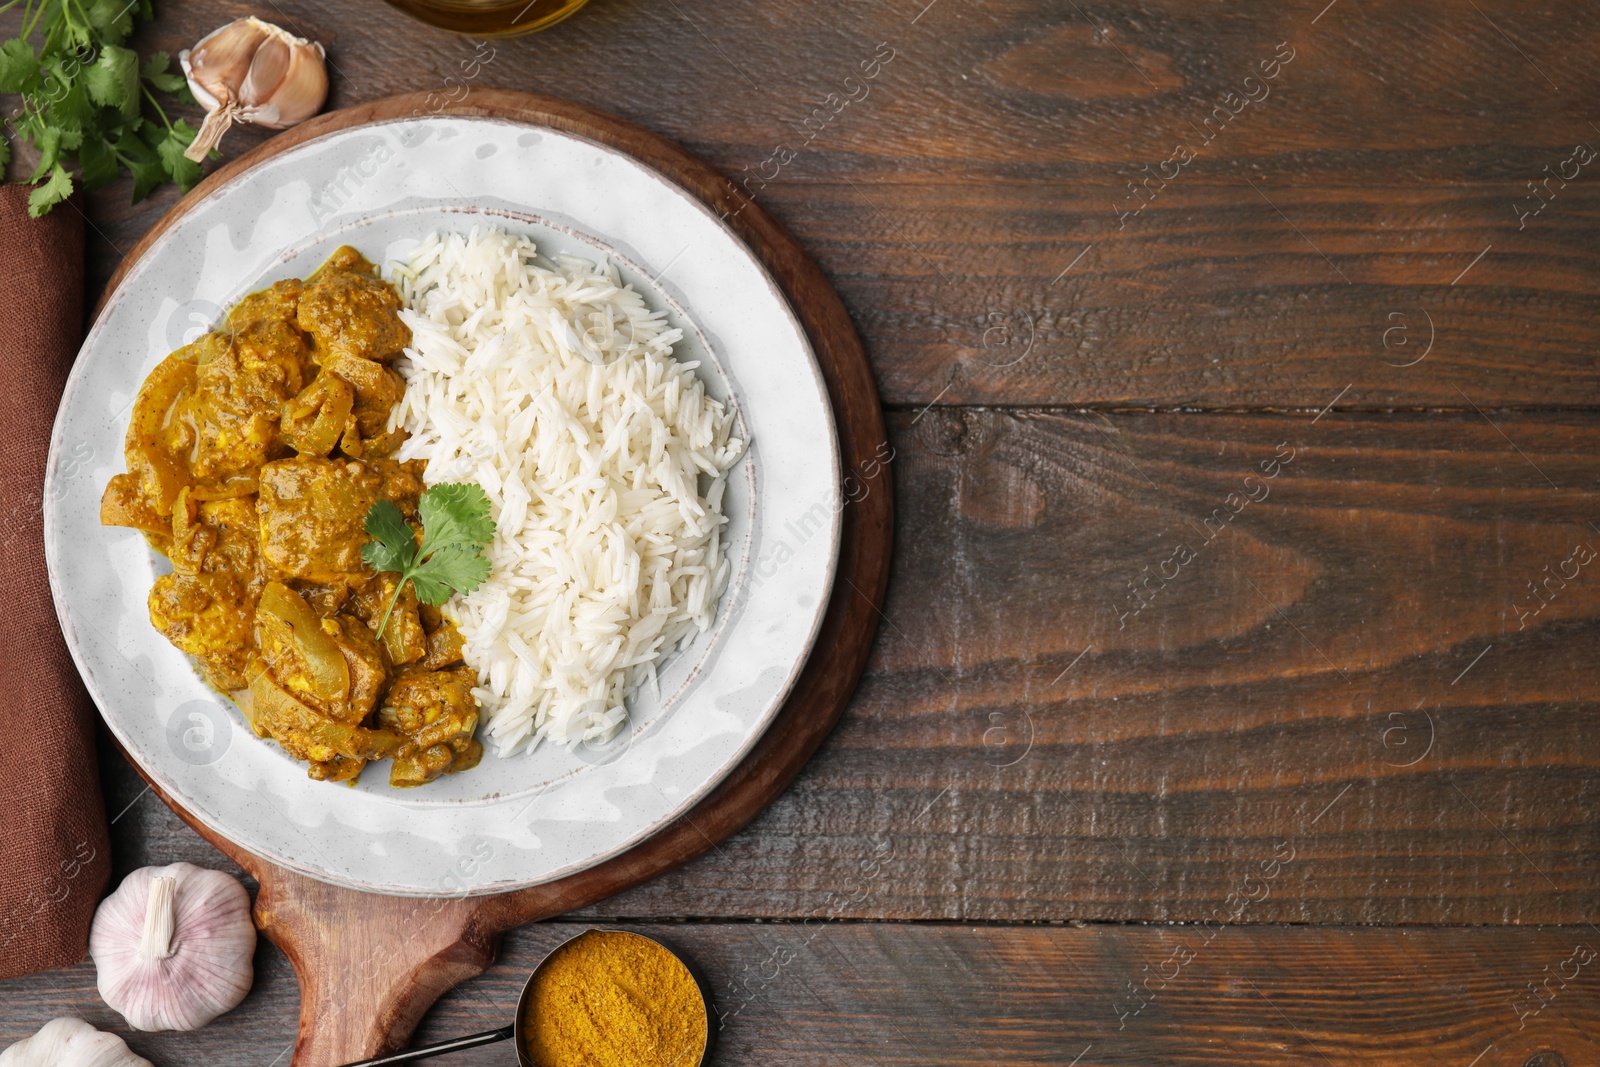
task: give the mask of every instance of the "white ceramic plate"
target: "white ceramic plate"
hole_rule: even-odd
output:
[[[559,878],[626,850],[687,809],[739,762],[774,716],[808,655],[829,596],[837,556],[841,499],[837,443],[825,388],[804,333],[771,278],[732,232],[681,189],[627,155],[578,137],[501,120],[436,115],[338,131],[281,153],[207,195],[148,249],[112,297],[84,343],[57,415],[46,482],[45,537],[52,587],[67,643],[112,732],[151,779],[203,823],[260,856],[319,879],[378,892],[425,895],[503,891]],[[279,278],[305,276],[339,245],[349,242],[381,265],[435,229],[466,231],[476,224],[529,233],[544,253],[610,254],[630,281],[686,331],[677,358],[699,360],[708,391],[732,403],[751,448],[730,476],[725,501],[731,578],[714,628],[666,663],[658,695],[641,693],[623,736],[604,748],[571,750],[551,747],[505,759],[488,753],[478,768],[413,790],[392,790],[383,763],[370,769],[355,788],[315,782],[275,745],[255,738],[234,706],[201,684],[189,661],[151,627],[145,606],[149,586],[167,568],[134,531],[100,526],[97,505],[108,478],[124,469],[122,446],[133,399],[145,375],[171,351],[206,329],[238,298]]]

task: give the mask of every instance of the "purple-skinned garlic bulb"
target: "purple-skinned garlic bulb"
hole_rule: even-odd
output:
[[[13,1044],[0,1053],[0,1067],[152,1067],[149,1061],[134,1054],[120,1037],[97,1030],[82,1020],[71,1017],[60,1017],[47,1022],[37,1033]]]
[[[147,867],[133,871],[97,909],[90,934],[90,952],[96,966],[98,989],[103,999],[137,1031],[196,1030],[239,1004],[251,988],[256,931],[251,919],[249,893],[236,879],[222,872],[178,863],[163,867]]]

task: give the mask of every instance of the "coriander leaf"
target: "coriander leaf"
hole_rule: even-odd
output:
[[[138,135],[130,132],[122,135],[114,145],[114,150],[121,161],[129,170],[134,180],[133,203],[140,202],[155,188],[166,180],[166,173],[154,150]]]
[[[51,172],[48,180],[43,184],[37,186],[29,196],[28,209],[30,217],[40,217],[55,205],[66,200],[73,192],[73,182],[67,171],[58,162]]]
[[[419,601],[436,607],[442,605],[450,596],[452,589],[450,585],[420,572],[413,574],[410,579]]]
[[[37,167],[28,180],[29,183],[38,183],[58,165],[62,132],[59,128],[50,127],[44,129],[32,142],[40,157]]]
[[[102,49],[95,63],[84,71],[84,83],[90,99],[100,106],[115,107],[125,115],[137,114],[140,91],[138,57],[132,50],[109,44]]]
[[[188,88],[183,74],[169,70],[170,58],[167,52],[159,51],[148,56],[141,68],[141,76],[158,90],[175,94]]]
[[[69,76],[62,75],[50,90],[52,98],[47,112],[50,124],[65,130],[81,131],[85,125],[93,121],[96,109],[83,84],[74,73]]]
[[[142,121],[137,128],[139,137],[153,152],[167,136],[166,128],[152,121]],[[159,156],[152,154],[151,158],[159,160]]]
[[[391,571],[405,573],[411,569],[418,553],[414,533],[395,504],[387,500],[380,500],[372,506],[365,520],[364,530],[376,540],[363,546],[362,553],[364,560],[378,572]]]
[[[39,76],[39,65],[33,49],[26,40],[15,38],[0,44],[0,92],[13,93],[28,92],[37,87]]]
[[[442,605],[453,592],[469,593],[477,589],[489,576],[490,562],[479,545],[454,544],[437,549],[412,576],[413,587],[422,601],[434,606]]]
[[[478,548],[492,540],[495,528],[487,495],[480,485],[469,483],[448,483],[433,487],[423,494],[419,502],[419,516],[422,520],[425,536],[420,552],[425,555],[451,545],[468,545]]]
[[[0,135],[0,174],[3,174],[10,162],[11,156],[11,149],[9,141],[2,135]]]
[[[103,40],[113,45],[120,44],[132,30],[133,23],[132,4],[124,0],[91,0],[83,9],[91,27],[100,34]]]
[[[167,180],[166,172],[159,162],[144,162],[129,164],[129,170],[134,180],[134,189],[132,195],[132,202],[137,203],[146,198],[153,191]]]
[[[477,589],[490,573],[490,562],[482,551],[493,539],[495,528],[487,495],[477,484],[454,483],[432,487],[420,497],[418,511],[423,524],[423,539],[420,547],[398,507],[389,501],[377,501],[369,511],[365,521],[366,532],[375,539],[361,550],[365,561],[380,572],[396,572],[401,576],[376,631],[379,639],[408,579],[420,600],[434,606],[442,605],[453,592],[467,593]]]
[[[141,65],[137,53],[123,46],[136,23],[154,17],[151,0],[28,0],[19,23],[22,33],[10,39],[0,32],[0,94],[18,93],[22,99],[7,123],[9,138],[29,143],[39,150],[32,210],[39,215],[71,193],[76,184],[93,187],[113,179],[123,167],[132,172],[135,202],[169,179],[188,189],[199,181],[202,169],[181,157],[196,133],[187,122],[170,122],[155,94],[163,91],[185,103],[193,103],[185,79],[173,69],[170,56],[160,52]],[[139,112],[147,100],[159,124],[147,123]],[[10,146],[0,146],[0,168],[12,162]],[[0,0],[0,12],[18,5],[17,0]]]
[[[42,53],[39,58],[40,79],[34,99],[42,118],[53,121],[58,117],[56,111],[71,89],[83,68],[83,63],[76,54],[62,52],[58,49]]]
[[[178,128],[188,126],[180,119],[155,146],[165,172],[186,193],[199,182],[202,175],[201,165],[186,158],[184,153],[193,139],[195,131],[191,128],[187,131],[187,136]]]
[[[86,189],[95,189],[115,179],[120,171],[118,161],[110,145],[103,138],[95,137],[85,141],[78,151],[78,157],[81,170],[81,177]]]
[[[156,161],[154,151],[138,133],[142,128],[150,124],[136,118],[129,121],[113,143],[115,150],[125,162],[130,160],[143,162]]]
[[[86,51],[91,49],[95,42],[95,30],[85,23],[81,24],[70,18],[65,18],[62,24],[65,41],[69,51]]]

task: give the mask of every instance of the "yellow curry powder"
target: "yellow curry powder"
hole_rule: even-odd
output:
[[[625,932],[589,931],[564,944],[551,955],[533,980],[522,1021],[523,1051],[537,1067],[696,1067],[707,1045],[707,1013],[701,992],[685,965],[664,947],[647,938]]]

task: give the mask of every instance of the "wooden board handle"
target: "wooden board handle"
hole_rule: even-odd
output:
[[[408,1041],[422,1015],[444,991],[486,969],[496,959],[498,935],[481,930],[473,918],[478,902],[470,899],[381,897],[333,886],[275,867],[256,898],[255,919],[259,929],[289,956],[299,980],[301,999],[300,1027],[292,1067],[337,1067],[401,1049]]]

